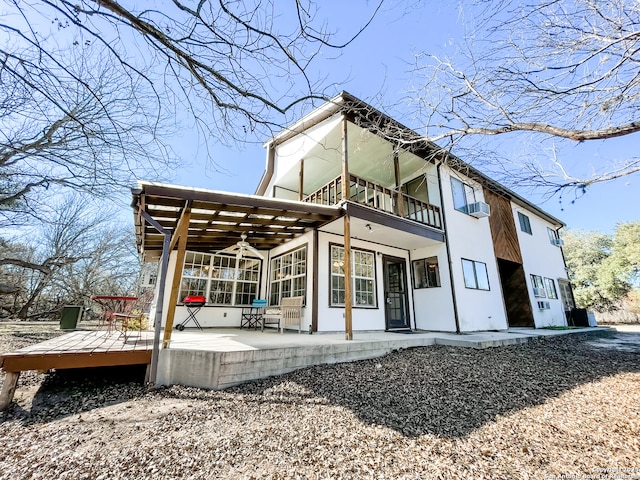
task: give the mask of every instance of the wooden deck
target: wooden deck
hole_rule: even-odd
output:
[[[110,366],[144,364],[149,364],[153,345],[151,332],[137,332],[129,334],[126,339],[120,332],[90,331],[75,331],[16,351],[0,355],[0,367],[6,372],[18,372],[28,370],[42,370]]]
[[[131,332],[126,338],[121,332],[91,331],[77,331],[11,352],[0,355],[0,366],[7,375],[0,396],[0,410],[6,408],[13,398],[20,372],[30,370],[46,371],[53,369],[63,369],[150,364],[153,345],[153,332]]]

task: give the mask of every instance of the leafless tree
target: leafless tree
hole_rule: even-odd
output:
[[[320,4],[309,0],[285,3],[272,0],[202,0],[198,2],[168,1],[158,8],[137,7],[112,0],[42,0],[29,2],[10,1],[16,19],[22,19],[21,28],[0,24],[0,28],[21,42],[38,49],[43,57],[63,66],[65,61],[51,47],[51,37],[44,38],[35,27],[53,18],[54,26],[77,44],[101,45],[110,53],[112,64],[132,77],[149,82],[158,91],[162,90],[198,118],[208,112],[200,127],[220,138],[228,137],[243,138],[247,132],[266,125],[281,125],[282,115],[307,102],[324,98],[319,81],[310,66],[317,55],[327,55],[327,50],[339,51],[348,45],[370,22],[381,6],[382,0],[365,9],[364,19],[343,40],[330,31],[326,17],[319,12]],[[156,80],[159,73],[165,83]]]
[[[159,172],[171,165],[171,158],[158,136],[158,128],[167,128],[165,120],[158,112],[149,112],[145,100],[154,100],[153,91],[114,68],[108,57],[100,54],[94,57],[83,51],[67,50],[69,67],[60,68],[43,59],[38,60],[38,53],[30,49],[30,62],[25,51],[21,58],[10,58],[6,52],[0,67],[0,191],[0,222],[37,213],[36,201],[47,189],[49,198],[62,187],[97,195],[112,194],[120,187],[129,186],[143,170],[147,178],[157,178]]]
[[[456,144],[461,138],[474,135],[491,136],[516,132],[527,132],[538,135],[534,158],[528,158],[522,169],[501,165],[508,177],[521,186],[545,186],[552,194],[568,187],[584,190],[593,183],[614,180],[640,171],[640,159],[634,150],[625,159],[612,159],[590,173],[579,167],[574,171],[556,155],[554,145],[561,146],[565,143],[604,140],[613,143],[614,139],[638,133],[640,126],[640,4],[634,1],[614,0],[603,2],[588,0],[524,2],[478,0],[474,4],[474,15],[464,18],[471,31],[460,54],[454,58],[444,58],[428,54],[417,55],[415,86],[412,94],[429,138],[435,141],[447,140]],[[544,152],[540,148],[540,136],[552,142]]]
[[[33,213],[33,207],[24,201],[58,185],[98,193],[129,182],[143,167],[148,180],[155,169],[166,172],[170,155],[161,139],[168,133],[166,119],[189,115],[205,143],[214,137],[216,141],[243,140],[254,134],[268,135],[273,127],[279,128],[316,100],[324,98],[322,84],[324,74],[310,68],[315,57],[337,54],[362,31],[381,7],[382,0],[367,7],[360,24],[342,39],[331,31],[317,3],[307,0],[284,4],[273,0],[204,0],[197,2],[166,1],[161,7],[127,4],[112,0],[35,0],[29,1],[7,0],[3,7],[0,31],[5,37],[0,46],[0,215],[18,211],[23,216]]]
[[[139,273],[140,267],[130,229],[113,225],[91,201],[90,196],[69,195],[59,204],[52,207],[45,222],[32,228],[30,242],[23,238],[11,241],[4,240],[0,245],[0,283],[20,287],[12,306],[3,306],[6,313],[22,319],[50,315],[56,312],[64,304],[74,304],[89,305],[89,297],[93,294],[122,294],[133,289]]]

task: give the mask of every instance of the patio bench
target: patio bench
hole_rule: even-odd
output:
[[[262,315],[261,331],[263,331],[266,324],[277,323],[281,334],[284,332],[284,327],[298,325],[298,333],[301,333],[302,317],[302,306],[304,298],[303,296],[298,296],[296,297],[291,297],[283,298],[279,307],[275,307],[274,310],[268,309]]]

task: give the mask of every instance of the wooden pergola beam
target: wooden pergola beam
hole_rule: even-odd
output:
[[[401,181],[399,160],[398,151],[394,148],[393,155],[394,169],[395,185],[396,195],[397,209],[397,213],[400,217],[404,217],[404,200],[401,189]]]
[[[304,159],[300,159],[299,176],[298,197],[299,202],[303,200],[304,192]]]
[[[191,218],[191,202],[187,201],[181,213],[178,221],[176,225],[176,228],[170,242],[169,251],[173,251],[179,239],[181,234],[188,234],[189,225]]]
[[[188,237],[188,228],[190,219],[191,209],[187,204],[182,215],[170,244],[171,245],[175,244],[174,240],[177,239],[178,249],[176,258],[176,262],[172,279],[170,296],[167,308],[167,314],[163,339],[163,348],[168,348],[171,337],[182,275]],[[170,247],[169,252],[173,251]]]
[[[348,146],[347,129],[348,123],[346,115],[342,114],[342,126],[341,124],[342,131],[341,154],[342,158],[341,187],[341,197],[343,201],[349,199],[350,181],[348,161]]]
[[[351,261],[350,228],[350,215],[344,214],[344,259],[345,291],[345,336],[346,340],[353,340],[352,323],[352,282]],[[342,201],[350,199],[350,179],[348,161],[348,144],[347,129],[348,123],[346,115],[343,114],[342,119]]]
[[[353,340],[352,321],[352,305],[353,299],[352,288],[353,284],[352,280],[351,263],[350,220],[350,217],[347,213],[344,217],[344,257],[345,293],[345,336],[346,340]]]

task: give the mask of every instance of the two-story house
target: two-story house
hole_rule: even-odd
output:
[[[541,327],[566,324],[565,312],[573,306],[558,231],[564,223],[352,95],[343,92],[266,142],[266,168],[254,196],[141,182],[134,194],[138,248],[147,260],[166,260],[163,319],[171,326],[183,321],[188,313],[180,300],[189,295],[203,295],[208,302],[198,315],[201,326],[240,326],[242,310],[256,298],[266,299],[269,305],[278,305],[283,297],[304,296],[303,327],[310,331],[347,331],[348,339],[352,330],[403,330],[414,329],[456,332],[506,329],[511,326]],[[253,248],[240,248],[244,240]]]

